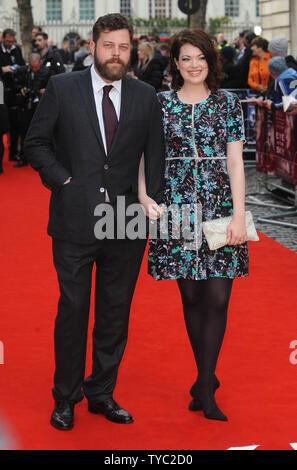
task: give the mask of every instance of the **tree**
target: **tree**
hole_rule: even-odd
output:
[[[190,27],[193,28],[205,29],[206,23],[206,14],[207,4],[208,0],[200,0],[200,6],[198,10],[195,14],[191,16],[190,23]]]
[[[209,18],[208,33],[213,36],[214,36],[226,25],[231,22],[230,18],[225,16],[226,17],[223,17]]]
[[[32,13],[31,0],[17,0],[18,10],[20,22],[21,38],[23,46],[24,54],[25,59],[27,59],[31,50],[31,41],[32,37],[31,34],[33,26],[33,18]]]

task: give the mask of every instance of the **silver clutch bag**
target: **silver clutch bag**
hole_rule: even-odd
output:
[[[210,250],[215,250],[224,246],[227,244],[227,229],[232,219],[232,215],[228,217],[226,217],[213,220],[207,221],[202,224],[204,234],[208,243]],[[250,211],[246,211],[245,215],[246,217],[246,224],[247,236],[249,241],[260,241],[253,221],[252,213]]]

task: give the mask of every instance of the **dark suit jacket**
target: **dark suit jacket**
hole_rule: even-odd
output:
[[[15,98],[13,90],[14,86],[14,73],[12,72],[2,73],[2,67],[10,65],[10,66],[15,65],[24,66],[25,64],[24,58],[23,58],[21,50],[19,46],[15,46],[10,53],[6,52],[3,52],[0,41],[0,78],[3,82],[4,88],[4,102],[9,108],[15,106]]]
[[[52,190],[48,235],[75,243],[87,244],[95,242],[94,225],[97,220],[93,213],[97,204],[105,202],[105,195],[101,188],[107,189],[111,204],[115,205],[117,196],[126,196],[127,203],[138,202],[138,171],[141,156],[144,152],[147,194],[159,203],[162,195],[164,178],[164,142],[161,111],[154,89],[143,82],[127,77],[122,80],[121,110],[119,124],[110,152],[106,156],[98,122],[92,85],[90,69],[83,71],[63,74],[52,77],[34,116],[25,140],[24,150],[28,160],[34,169],[38,171],[43,183]],[[71,176],[73,180],[67,185],[62,184]]]
[[[163,75],[164,65],[161,59],[157,58],[153,58],[149,63],[145,69],[141,68],[138,68],[138,63],[136,66],[134,71],[135,75],[139,78],[139,80],[143,81],[149,84],[154,87],[157,92],[161,89],[163,80]]]

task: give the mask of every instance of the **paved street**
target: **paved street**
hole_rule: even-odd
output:
[[[270,214],[276,214],[282,212],[282,210],[269,207],[263,207],[252,204],[246,204],[246,210],[250,210],[252,212],[257,230],[274,239],[293,251],[297,253],[297,228],[286,227],[257,221],[258,217],[268,216]],[[247,194],[255,192],[257,188],[256,177],[256,167],[245,167],[246,181],[246,192]],[[254,197],[266,203],[281,205],[287,205],[271,197],[267,191],[263,188],[260,190],[265,194],[260,194]],[[281,222],[287,222],[297,224],[297,215],[281,218]],[[276,182],[281,182],[277,178],[272,180]],[[251,200],[249,197],[247,200]]]

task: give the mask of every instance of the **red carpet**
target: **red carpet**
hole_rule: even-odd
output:
[[[15,438],[14,446],[21,449],[221,449],[258,444],[258,449],[291,449],[290,443],[297,442],[296,416],[297,366],[290,363],[290,343],[297,338],[296,293],[296,267],[297,255],[262,234],[260,243],[250,243],[250,277],[236,280],[231,301],[227,330],[217,370],[217,374],[222,384],[216,395],[218,403],[229,418],[228,424],[205,420],[201,412],[194,413],[187,410],[190,397],[188,391],[195,376],[195,367],[185,329],[176,282],[170,281],[157,283],[146,275],[146,257],[144,261],[132,307],[128,346],[121,366],[115,398],[134,415],[135,422],[130,425],[119,425],[108,422],[101,416],[88,414],[85,400],[76,407],[75,426],[69,433],[57,431],[48,424],[53,404],[51,393],[53,368],[53,331],[58,295],[56,276],[52,264],[50,239],[46,234],[49,193],[41,184],[38,175],[30,168],[14,168],[5,156],[4,173],[0,178],[1,243],[0,247],[1,299],[0,340],[4,346],[4,364],[0,364],[0,414],[9,426]],[[90,334],[86,374],[90,373],[91,341]]]

